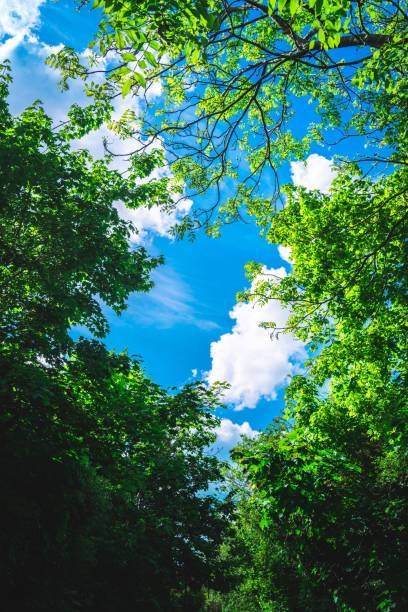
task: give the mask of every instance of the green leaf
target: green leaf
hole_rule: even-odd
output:
[[[185,48],[185,57],[187,61],[189,61],[191,54],[193,50],[193,47],[191,42],[188,42]]]
[[[290,0],[290,13],[292,17],[294,16],[299,6],[300,0]]]
[[[132,79],[128,79],[123,83],[122,88],[122,98],[124,98],[129,93],[133,83],[133,81]]]
[[[275,9],[278,0],[268,0],[268,11],[269,15],[271,15]]]
[[[127,62],[132,61],[137,61],[137,57],[132,53],[126,52],[121,54],[121,56],[123,60]]]
[[[259,521],[259,525],[262,530],[266,529],[270,524],[269,520],[265,517],[261,517],[263,518]]]
[[[156,67],[158,66],[157,61],[153,53],[147,50],[147,51],[144,52],[144,56],[151,66]]]
[[[195,64],[199,61],[200,57],[200,50],[198,49],[194,49],[189,59],[190,63]]]
[[[146,88],[146,80],[143,74],[142,74],[138,72],[134,72],[133,75],[133,80],[139,83],[142,87]]]
[[[128,74],[132,71],[131,70],[128,66],[123,66],[116,70],[115,74],[118,76],[123,76]]]
[[[118,49],[121,50],[125,47],[125,44],[123,36],[121,31],[120,30],[116,30],[115,33],[115,38],[116,44]]]

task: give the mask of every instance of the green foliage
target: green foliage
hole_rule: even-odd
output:
[[[104,90],[106,95],[137,93],[138,89],[159,81],[164,85],[165,105],[154,118],[148,113],[140,132],[149,138],[160,136],[176,158],[173,171],[180,181],[184,181],[191,194],[206,192],[213,187],[211,207],[193,212],[193,219],[186,219],[177,230],[180,236],[204,225],[210,234],[217,235],[220,227],[249,212],[262,227],[267,222],[273,201],[279,197],[278,169],[290,159],[304,159],[313,144],[343,140],[348,137],[363,136],[370,147],[365,156],[359,147],[357,157],[383,163],[404,162],[407,143],[406,113],[407,73],[407,15],[405,2],[328,0],[252,1],[202,2],[155,0],[113,2],[102,0],[97,4],[105,11],[96,37],[102,57],[110,50],[110,61]],[[61,69],[64,82],[71,77],[90,78],[97,56],[92,57],[90,66],[80,65],[79,58],[72,50],[63,50],[49,61]],[[300,130],[295,118],[306,104],[311,104],[316,116]],[[220,185],[236,182],[236,194],[226,202],[221,199]],[[274,173],[275,185],[265,194],[262,178],[264,170]],[[142,75],[139,71],[142,56],[147,67]],[[154,43],[155,63],[147,54]]]
[[[0,337],[11,352],[22,351],[26,357],[40,353],[48,360],[68,350],[71,344],[68,332],[71,325],[86,325],[95,335],[102,336],[107,332],[107,323],[101,309],[101,299],[118,313],[125,308],[126,298],[132,290],[147,291],[152,285],[148,274],[162,259],[149,257],[144,248],[129,249],[128,242],[132,231],[137,231],[131,224],[122,220],[113,204],[119,199],[129,206],[140,205],[141,196],[149,196],[143,203],[154,204],[157,198],[162,198],[166,184],[155,181],[139,186],[138,179],[149,175],[158,162],[157,153],[133,158],[127,178],[109,167],[109,157],[94,161],[85,149],[75,151],[70,148],[70,140],[86,135],[109,117],[111,108],[108,103],[97,103],[87,108],[72,107],[67,122],[56,130],[38,101],[16,118],[11,117],[6,105],[8,69],[6,64],[2,70],[0,92],[2,109],[0,123],[0,161],[1,207],[0,228],[1,270]]]
[[[180,188],[184,181],[190,193],[216,193],[207,210],[198,210],[177,229],[180,236],[203,225],[211,235],[219,235],[221,226],[249,213],[270,242],[292,248],[293,271],[279,282],[261,279],[255,291],[241,299],[277,299],[291,310],[287,329],[274,328],[274,337],[288,330],[303,340],[311,352],[303,374],[294,377],[287,390],[286,421],[278,421],[254,441],[245,441],[233,451],[243,484],[233,483],[236,512],[233,537],[225,540],[216,562],[223,564],[231,560],[232,589],[227,597],[214,592],[212,603],[230,610],[403,610],[408,607],[407,474],[407,216],[407,8],[405,2],[310,0],[200,2],[98,1],[96,5],[105,11],[94,44],[100,55],[112,57],[103,86],[88,81],[100,58],[96,52],[85,67],[75,52],[67,48],[49,60],[62,71],[64,87],[70,77],[83,77],[88,93],[101,109],[114,94],[131,95],[162,79],[166,101],[153,119],[149,110],[140,126],[130,113],[112,128],[146,138],[146,147],[158,136],[177,157],[172,167]],[[291,159],[304,159],[314,144],[336,143],[352,136],[356,140],[355,159],[337,159],[338,175],[328,195],[289,186],[284,189],[284,206],[278,211],[274,204],[280,193],[276,170]],[[293,118],[309,102],[316,115],[301,132]],[[223,182],[236,182],[236,194],[225,202],[221,200]],[[265,169],[275,176],[275,186],[266,193],[262,179]],[[258,276],[262,266],[254,263],[247,268],[252,279]]]
[[[273,537],[275,546],[288,555],[295,567],[298,580],[303,577],[314,602],[314,609],[374,610],[386,599],[386,609],[404,609],[407,603],[406,512],[407,486],[405,477],[384,469],[384,459],[389,451],[386,444],[372,438],[359,423],[352,423],[340,415],[332,415],[330,428],[315,430],[307,435],[296,427],[291,434],[272,430],[266,431],[258,442],[256,449],[238,447],[234,454],[246,471],[262,513],[261,524],[267,537]],[[405,454],[401,453],[399,457],[405,466]],[[287,609],[300,609],[290,604]]]
[[[219,478],[218,460],[207,455],[207,445],[216,439],[211,430],[219,421],[211,412],[217,404],[217,398],[202,385],[190,385],[175,394],[169,394],[146,378],[138,363],[121,354],[108,353],[100,342],[81,340],[63,368],[21,362],[8,356],[1,360],[2,445],[1,457],[3,492],[7,503],[2,506],[1,517],[7,528],[1,535],[3,558],[7,571],[2,573],[3,593],[12,610],[76,610],[79,604],[86,610],[113,610],[118,603],[138,609],[167,610],[189,609],[186,602],[194,596],[199,603],[201,585],[211,585],[217,572],[216,553],[225,524],[223,516],[226,506],[213,496],[202,494],[210,482]]]
[[[213,411],[219,404],[217,393],[200,383],[167,392],[146,377],[139,363],[123,353],[109,353],[100,341],[82,339],[74,343],[69,334],[71,325],[84,325],[98,336],[105,335],[108,326],[101,307],[101,300],[120,313],[131,290],[146,291],[151,285],[149,274],[162,258],[151,259],[143,249],[128,246],[133,226],[121,220],[113,202],[120,200],[131,207],[169,198],[166,181],[152,181],[139,185],[164,158],[158,151],[132,158],[126,178],[109,167],[109,157],[94,162],[86,150],[71,150],[70,140],[89,133],[110,118],[110,105],[102,101],[84,109],[74,105],[65,124],[54,128],[38,102],[14,118],[7,108],[8,65],[3,65],[0,84],[1,264],[0,326],[1,332],[0,369],[0,466],[3,500],[0,513],[3,529],[0,537],[2,597],[10,611],[110,611],[120,608],[140,610],[177,610],[200,609],[203,589],[219,583],[220,566],[216,555],[226,524],[227,504],[207,492],[210,483],[220,478],[218,459],[208,454],[208,446],[216,439],[212,429],[220,423]]]
[[[294,377],[287,390],[287,414],[293,428],[267,430],[255,444],[238,447],[233,454],[244,468],[263,505],[262,527],[267,530],[278,531],[281,545],[295,554],[309,580],[320,587],[327,600],[325,610],[342,605],[348,610],[403,609],[408,605],[406,539],[408,524],[406,466],[408,440],[406,423],[407,349],[407,263],[408,217],[406,211],[407,175],[404,169],[374,181],[364,177],[358,166],[349,165],[335,178],[329,195],[286,186],[287,204],[272,220],[267,239],[291,247],[292,272],[279,282],[260,279],[253,295],[243,294],[248,299],[278,299],[291,309],[287,330],[274,329],[274,333],[290,331],[306,342],[312,351],[304,374]],[[259,265],[249,266],[251,277],[259,275]]]
[[[276,612],[290,610],[321,609],[324,598],[314,582],[310,580],[293,551],[289,546],[282,546],[282,531],[278,525],[270,525],[267,531],[263,527],[265,501],[257,493],[249,478],[245,477],[242,467],[235,465],[225,470],[225,487],[234,502],[233,533],[224,539],[221,555],[225,560],[231,574],[229,591],[223,594],[213,592],[210,602],[217,603],[224,612],[252,612],[260,610]],[[255,450],[260,442],[247,439],[244,448]]]
[[[265,300],[276,298],[292,309],[287,326],[312,348],[321,347],[319,354],[311,359],[306,383],[297,377],[290,387],[289,404],[290,413],[307,426],[319,400],[318,389],[330,379],[330,400],[342,405],[349,415],[363,420],[373,434],[390,433],[396,425],[402,425],[395,410],[403,410],[407,368],[406,354],[407,346],[406,311],[407,262],[405,248],[408,229],[407,203],[408,177],[405,169],[373,181],[364,177],[358,167],[349,164],[334,181],[329,195],[287,186],[287,205],[274,216],[268,234],[269,241],[290,246],[294,264],[291,274],[278,283],[269,283],[266,279],[258,284],[252,299],[259,295]],[[320,409],[325,412],[323,401]]]

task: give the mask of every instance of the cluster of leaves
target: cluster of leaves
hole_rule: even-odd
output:
[[[94,162],[86,149],[72,150],[69,142],[98,128],[110,116],[111,106],[104,100],[86,108],[72,107],[66,123],[56,130],[39,102],[25,110],[20,117],[13,118],[7,108],[8,65],[3,65],[0,85],[1,107],[0,120],[1,266],[0,339],[10,347],[10,352],[22,349],[27,357],[40,353],[49,359],[68,350],[71,343],[68,331],[72,325],[86,325],[96,336],[103,336],[107,330],[107,322],[101,311],[100,299],[118,313],[125,308],[126,299],[131,291],[147,291],[152,285],[148,274],[163,260],[149,257],[143,247],[131,250],[128,246],[130,235],[138,230],[120,218],[114,202],[120,200],[131,208],[141,204],[152,205],[165,194],[168,200],[167,179],[140,184],[140,179],[148,177],[152,169],[162,161],[156,152],[133,158],[128,176],[124,178],[119,172],[109,167],[109,157]],[[150,201],[144,197],[149,186]]]
[[[188,386],[172,396],[146,378],[139,364],[123,354],[109,354],[100,342],[82,340],[75,346],[75,352],[61,369],[23,362],[6,356],[1,358],[1,471],[4,499],[0,516],[7,527],[1,537],[3,563],[2,590],[10,610],[112,610],[118,605],[149,610],[193,609],[200,606],[202,585],[212,585],[217,575],[216,553],[225,525],[225,507],[214,496],[201,494],[219,475],[218,460],[207,455],[207,446],[216,439],[211,431],[218,422],[212,412],[217,400],[202,386]]]
[[[157,110],[157,117],[147,112],[142,127],[132,125],[133,134],[152,140],[160,135],[174,159],[173,171],[180,180],[185,182],[190,193],[202,194],[211,190],[212,205],[195,209],[192,219],[186,218],[177,231],[180,235],[204,225],[210,234],[217,235],[222,224],[235,221],[248,212],[260,223],[269,217],[272,202],[279,196],[278,168],[289,159],[304,159],[313,143],[362,136],[375,147],[357,156],[373,163],[405,163],[406,139],[407,41],[408,16],[404,2],[367,0],[272,0],[268,2],[232,0],[138,2],[98,0],[97,5],[105,11],[98,34],[92,44],[99,43],[99,52],[109,60],[105,95],[136,93],[160,80],[164,87],[165,107]],[[74,51],[65,49],[53,57],[50,62],[61,69],[65,80],[78,75],[87,80],[94,67],[82,65]],[[314,119],[300,129],[295,119],[299,106],[308,103],[316,113]],[[223,181],[236,181],[236,193],[226,201],[221,200]],[[263,171],[274,173],[275,187],[267,193],[262,187]],[[143,53],[150,65],[143,77],[139,71]],[[146,56],[148,45],[153,45],[155,57]]]
[[[286,187],[287,205],[273,217],[268,236],[271,242],[280,242],[291,248],[292,272],[280,281],[265,278],[259,281],[253,294],[243,294],[243,299],[278,299],[292,310],[286,331],[273,328],[273,333],[290,331],[307,343],[312,352],[304,375],[295,376],[286,391],[288,428],[277,427],[264,432],[255,444],[238,447],[233,456],[244,468],[262,510],[261,527],[278,531],[281,545],[297,558],[310,583],[319,585],[326,598],[323,610],[344,606],[346,610],[403,609],[408,605],[406,539],[408,521],[407,506],[408,487],[407,474],[408,437],[407,424],[407,281],[408,265],[406,247],[408,236],[407,196],[408,184],[406,170],[399,170],[374,182],[363,176],[358,166],[349,165],[335,178],[329,195],[303,188]],[[260,266],[253,264],[248,267],[252,277],[260,273]]]
[[[270,523],[268,529],[264,528],[264,512],[265,500],[261,500],[243,469],[238,463],[223,470],[225,481],[225,488],[234,505],[234,513],[232,519],[233,531],[224,539],[219,556],[228,564],[230,589],[224,593],[213,590],[210,594],[210,604],[216,609],[221,609],[226,612],[255,612],[261,610],[265,611],[283,612],[289,610],[299,611],[311,609],[319,610],[323,609],[322,604],[327,602],[325,595],[302,567],[295,548],[282,545],[283,530],[281,525]],[[245,445],[254,449],[259,445],[258,441],[246,439]]]
[[[208,454],[208,445],[215,440],[217,395],[200,383],[167,393],[146,377],[139,363],[123,353],[109,353],[99,340],[72,340],[69,333],[71,325],[84,325],[99,337],[107,331],[101,300],[120,313],[131,291],[147,291],[151,285],[149,273],[161,260],[149,257],[143,248],[129,248],[129,237],[136,228],[121,219],[114,204],[117,199],[132,207],[141,203],[141,182],[163,159],[156,152],[133,158],[126,178],[109,166],[109,157],[94,162],[86,150],[71,150],[70,140],[87,134],[110,117],[110,106],[101,101],[87,108],[72,107],[66,123],[55,128],[38,102],[16,117],[11,116],[6,101],[10,77],[7,63],[0,73],[1,277],[0,316],[1,349],[0,354],[0,465],[3,499],[0,514],[4,528],[0,537],[2,594],[8,610],[110,611],[119,608],[146,610],[183,610],[200,608],[202,586],[216,585],[218,578],[217,550],[226,525],[227,504],[206,492],[210,482],[219,478],[219,461]],[[166,192],[166,180],[150,182],[150,204]]]
[[[273,539],[273,546],[289,559],[297,586],[303,588],[303,594],[316,610],[348,610],[403,609],[407,606],[406,507],[408,490],[406,479],[406,453],[400,447],[394,455],[395,463],[389,465],[390,449],[388,444],[369,435],[362,424],[339,413],[332,415],[328,426],[315,427],[309,435],[297,427],[289,431],[272,428],[262,434],[254,448],[243,445],[234,451],[234,457],[244,468],[253,493],[254,504],[259,510],[259,524],[267,539]],[[282,602],[282,596],[277,588],[269,594],[271,601]],[[289,610],[302,609],[301,605],[283,601]]]

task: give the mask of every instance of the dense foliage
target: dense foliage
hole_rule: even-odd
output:
[[[169,395],[145,377],[139,365],[125,355],[108,354],[101,343],[82,340],[77,345],[75,354],[59,369],[2,359],[2,436],[1,457],[4,504],[0,515],[7,528],[1,535],[3,556],[2,591],[10,610],[114,610],[118,602],[134,609],[160,610],[185,609],[199,605],[201,586],[213,584],[217,571],[215,555],[224,526],[221,504],[213,497],[200,494],[219,475],[217,459],[207,456],[206,447],[214,438],[210,430],[218,421],[211,413],[215,399],[202,387],[188,387],[173,395]]]
[[[150,288],[149,272],[160,260],[149,258],[143,248],[129,249],[130,224],[121,220],[113,203],[118,199],[135,206],[146,189],[137,179],[147,176],[161,159],[157,152],[134,159],[127,178],[109,168],[109,159],[94,162],[86,150],[71,150],[70,141],[91,131],[110,115],[110,105],[98,104],[85,109],[73,107],[65,124],[54,128],[38,102],[16,118],[9,113],[7,105],[8,65],[3,66],[0,85],[1,261],[0,443],[2,495],[1,572],[2,598],[8,610],[111,611],[120,608],[151,610],[187,610],[200,606],[202,586],[219,585],[217,551],[225,525],[227,506],[206,492],[211,481],[219,479],[219,461],[208,455],[208,445],[216,439],[212,431],[219,421],[212,412],[218,404],[217,395],[198,383],[169,394],[147,378],[138,362],[123,354],[108,353],[101,341],[82,339],[75,343],[70,336],[70,326],[81,324],[102,337],[108,326],[101,308],[102,300],[120,313],[130,292]],[[151,181],[147,185],[153,201],[166,193],[166,182]]]
[[[199,199],[192,216],[178,228],[180,234],[204,225],[210,233],[217,235],[222,224],[232,222],[249,212],[259,224],[268,224],[273,205],[279,195],[278,169],[290,159],[303,159],[314,144],[337,144],[351,137],[357,159],[383,164],[405,160],[407,142],[406,119],[407,25],[408,19],[406,2],[367,0],[268,0],[210,0],[206,1],[178,0],[96,0],[93,5],[105,9],[99,30],[91,44],[94,51],[87,66],[73,49],[62,50],[49,61],[62,69],[65,85],[70,76],[83,78],[87,83],[88,92],[96,97],[135,94],[161,80],[166,95],[164,104],[153,113],[147,110],[141,129],[129,112],[125,116],[130,134],[145,136],[147,144],[160,136],[166,144],[175,174],[185,181],[191,193],[211,193],[211,204],[201,208]],[[89,82],[88,77],[104,66],[96,63],[101,55],[108,64],[107,81],[102,85]],[[230,184],[233,179],[236,191],[227,199],[222,196],[222,186]],[[268,186],[266,190],[263,185],[264,172],[268,173]]]
[[[162,77],[167,103],[160,124],[147,111],[144,134],[163,137],[170,154],[176,155],[172,170],[185,180],[192,193],[204,193],[227,178],[236,179],[237,191],[229,200],[220,202],[220,190],[207,210],[199,210],[178,229],[180,233],[204,224],[209,232],[217,235],[221,224],[238,219],[245,210],[254,216],[268,241],[291,248],[292,271],[285,279],[260,278],[254,291],[240,295],[243,300],[278,300],[291,311],[288,327],[281,331],[268,322],[276,342],[280,333],[290,331],[303,340],[311,351],[304,375],[295,377],[287,390],[286,422],[279,421],[253,442],[242,443],[233,453],[252,495],[238,495],[235,544],[222,553],[232,558],[239,540],[242,544],[241,582],[222,605],[228,609],[342,610],[405,609],[407,605],[407,434],[406,430],[407,336],[407,137],[406,125],[407,91],[406,69],[408,16],[406,2],[391,2],[326,0],[322,2],[161,2],[159,12],[148,2],[96,2],[107,10],[95,40],[100,52],[119,59],[106,84],[107,97],[120,89],[123,95]],[[355,159],[338,159],[337,176],[328,195],[289,186],[284,191],[284,205],[280,211],[274,205],[278,193],[264,193],[261,179],[266,168],[275,173],[287,159],[304,159],[313,143],[339,142],[355,137]],[[93,67],[80,66],[74,53],[65,51],[51,61],[63,68],[65,80],[70,76],[88,77]],[[297,110],[310,101],[314,115],[307,125],[296,124]],[[259,279],[262,264],[249,264],[249,277]],[[246,168],[236,150],[244,150]],[[142,76],[145,56],[150,63]],[[157,52],[152,59],[149,45]]]
[[[125,306],[125,301],[131,290],[146,291],[151,287],[149,272],[162,260],[150,258],[143,247],[131,250],[127,246],[133,227],[120,218],[114,202],[120,199],[130,206],[138,205],[140,187],[137,179],[149,175],[152,169],[162,161],[157,151],[134,159],[129,176],[125,180],[119,172],[109,168],[109,159],[93,161],[86,149],[72,150],[69,142],[84,136],[101,125],[110,115],[111,105],[104,100],[87,108],[71,107],[67,122],[57,130],[38,101],[14,119],[8,111],[6,98],[9,69],[6,63],[2,69],[0,88],[1,178],[1,203],[0,236],[2,274],[0,316],[0,333],[11,353],[22,352],[26,358],[39,353],[48,360],[68,350],[72,343],[68,334],[71,325],[86,325],[95,335],[102,336],[107,332],[107,324],[101,308],[101,300],[119,313]],[[166,184],[155,183],[152,199],[159,197]]]
[[[283,539],[293,538],[290,548],[314,582],[320,582],[332,601],[353,610],[405,608],[408,602],[407,579],[407,451],[407,260],[408,218],[406,210],[407,177],[404,169],[374,182],[363,177],[358,168],[347,166],[334,182],[329,195],[288,187],[286,208],[274,216],[268,235],[272,242],[282,242],[292,248],[293,267],[291,275],[279,282],[260,281],[254,294],[263,300],[277,298],[290,307],[289,329],[303,339],[315,353],[308,362],[305,375],[294,377],[287,390],[287,416],[294,425],[292,431],[274,430],[265,432],[254,447],[237,448],[234,455],[245,467],[264,500],[262,525],[283,525]],[[259,266],[251,265],[251,273],[256,274]]]
[[[3,572],[6,588],[27,606],[35,591],[39,609],[75,609],[78,600],[89,609],[115,609],[117,600],[131,608],[150,609],[297,610],[345,611],[404,610],[408,608],[407,255],[408,233],[407,119],[407,3],[402,1],[350,0],[208,0],[95,0],[104,13],[86,66],[74,49],[64,49],[48,61],[61,69],[65,86],[70,77],[82,77],[94,104],[88,110],[72,109],[69,122],[55,131],[38,105],[14,120],[3,103],[2,144],[2,205],[5,284],[2,308],[4,387],[4,452],[14,468],[3,472],[10,504],[3,519],[9,572]],[[247,271],[257,288],[241,294],[240,300],[278,301],[291,312],[285,330],[265,321],[275,341],[288,331],[304,341],[311,357],[288,387],[286,412],[255,440],[245,440],[233,450],[229,498],[234,504],[233,532],[223,533],[221,501],[198,494],[221,475],[216,461],[204,453],[216,421],[209,411],[217,399],[200,385],[169,396],[145,378],[138,364],[124,355],[108,354],[99,342],[70,342],[68,326],[82,323],[101,336],[107,328],[96,295],[120,312],[130,291],[149,288],[148,272],[157,263],[143,251],[128,250],[129,226],[120,220],[112,203],[118,198],[133,206],[147,197],[168,209],[177,202],[168,195],[168,183],[150,183],[148,190],[137,182],[165,159],[160,152],[145,153],[158,136],[166,148],[179,189],[184,180],[189,193],[207,193],[205,210],[196,207],[178,228],[179,236],[203,226],[216,236],[222,225],[251,214],[269,243],[290,247],[292,270],[283,280],[262,275],[262,264],[250,263]],[[278,184],[278,170],[287,160],[304,159],[315,144],[338,146],[352,137],[355,154],[336,159],[336,177],[328,194]],[[128,179],[108,169],[108,160],[93,163],[85,152],[72,152],[68,141],[105,121],[123,135],[137,137]],[[110,119],[110,100],[120,92],[125,98],[161,80],[166,98],[162,108],[148,108],[142,121],[128,110],[118,122]],[[223,186],[232,179],[237,191],[227,200],[222,200]],[[92,72],[107,67],[105,82],[91,82]],[[231,588],[227,595],[220,594],[220,567]],[[311,104],[306,123],[297,121],[307,102]],[[262,179],[275,177],[275,187],[267,193]],[[105,246],[89,250],[88,230],[92,218],[92,243]],[[201,586],[207,585],[207,605],[201,599]],[[24,580],[30,566],[35,581]]]

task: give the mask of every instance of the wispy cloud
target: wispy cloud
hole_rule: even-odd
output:
[[[156,285],[148,295],[135,294],[130,298],[127,313],[128,317],[137,318],[138,322],[147,325],[153,325],[160,328],[169,328],[179,324],[190,325],[205,330],[215,329],[219,327],[217,323],[207,319],[201,310],[189,287],[177,273],[169,267],[153,272],[152,277]]]

